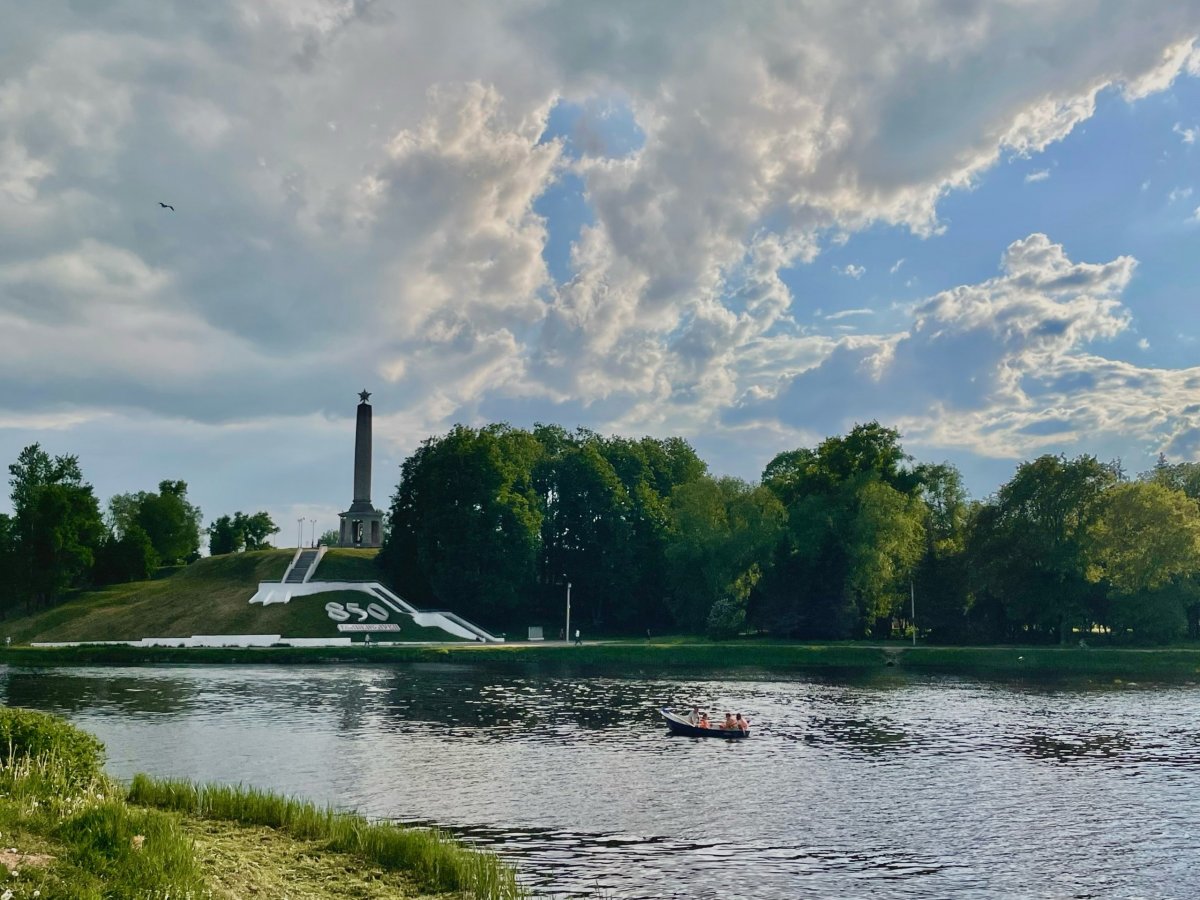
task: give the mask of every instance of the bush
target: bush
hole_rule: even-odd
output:
[[[0,706],[0,762],[9,763],[16,758],[50,756],[55,759],[69,783],[78,784],[91,781],[100,775],[104,757],[104,746],[98,739],[58,717],[37,711]]]
[[[710,637],[716,640],[726,639],[736,637],[745,626],[746,616],[744,604],[730,597],[726,597],[716,601],[710,610],[707,622],[707,632]]]

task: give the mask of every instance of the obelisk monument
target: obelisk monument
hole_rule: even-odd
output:
[[[357,408],[354,456],[353,496],[351,507],[340,515],[339,547],[380,547],[382,542],[382,512],[374,508],[371,502],[372,408],[368,401],[371,394],[364,389],[360,394],[360,402]]]

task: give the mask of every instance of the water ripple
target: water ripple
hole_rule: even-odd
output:
[[[111,770],[123,777],[137,771],[270,787],[391,819],[437,823],[512,859],[530,884],[545,896],[692,897],[1190,897],[1200,895],[1200,876],[1193,865],[1200,808],[1199,687],[1046,685],[868,673],[856,678],[723,675],[699,679],[543,674],[460,665],[293,668],[268,667],[2,670],[0,681],[6,703],[58,711],[99,734],[108,745]],[[695,703],[717,715],[739,711],[753,723],[748,742],[668,737],[656,710]]]

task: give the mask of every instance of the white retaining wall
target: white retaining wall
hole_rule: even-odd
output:
[[[411,616],[418,626],[435,627],[461,638],[469,640],[500,643],[504,640],[456,616],[452,618],[440,612],[418,610],[378,582],[309,582],[301,584],[286,584],[278,582],[263,582],[249,602],[267,605],[274,603],[288,603],[292,598],[334,591],[356,591],[366,594],[390,607],[394,611]]]

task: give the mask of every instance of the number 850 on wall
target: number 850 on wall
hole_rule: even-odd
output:
[[[376,602],[369,603],[365,608],[353,601],[348,603],[330,602],[325,604],[325,609],[329,618],[336,622],[345,622],[350,620],[353,615],[358,615],[357,622],[364,622],[369,618],[382,622],[388,620],[388,611]]]

